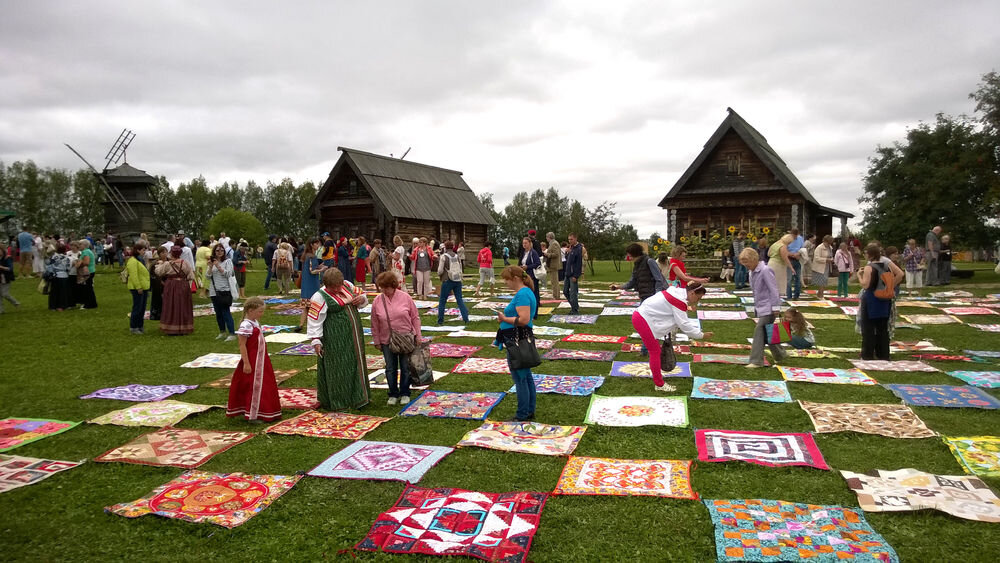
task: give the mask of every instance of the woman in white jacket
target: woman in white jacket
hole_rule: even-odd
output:
[[[687,316],[687,310],[698,302],[706,291],[701,282],[690,282],[686,288],[670,287],[644,300],[632,316],[632,323],[649,352],[649,362],[655,386],[659,390],[665,390],[663,376],[661,370],[660,341],[669,334],[679,330],[692,339],[710,338],[712,333],[702,333],[698,324]]]

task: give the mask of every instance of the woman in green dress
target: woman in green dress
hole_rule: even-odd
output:
[[[343,275],[338,269],[329,269],[324,272],[323,281],[324,286],[311,297],[308,315],[308,336],[312,338],[312,344],[318,357],[317,397],[323,409],[335,411],[352,408],[357,409],[369,404],[370,390],[366,364],[364,336],[358,308],[366,306],[368,301],[363,290],[344,280]]]

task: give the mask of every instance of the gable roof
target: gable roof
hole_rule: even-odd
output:
[[[733,130],[757,157],[790,193],[800,194],[808,201],[818,206],[819,203],[791,171],[783,160],[767,142],[766,138],[731,108],[727,108],[727,116],[706,143],[702,151],[686,170],[668,193],[659,203],[659,207],[666,207],[669,200],[677,196],[692,177],[706,160],[729,130]]]
[[[342,155],[331,171],[329,176],[309,207],[309,214],[313,215],[331,188],[333,180],[342,166],[350,166],[368,191],[393,217],[450,222],[494,225],[496,221],[463,179],[462,172],[338,146]]]

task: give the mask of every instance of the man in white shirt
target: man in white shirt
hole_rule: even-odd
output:
[[[220,236],[218,240],[219,244],[223,245],[223,248],[230,252],[230,237],[226,236],[226,232],[220,232]]]

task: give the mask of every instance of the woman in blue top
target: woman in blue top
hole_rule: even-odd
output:
[[[517,330],[521,327],[533,327],[532,319],[536,316],[538,303],[532,278],[522,268],[515,266],[508,266],[502,271],[501,276],[507,288],[514,296],[511,301],[498,316],[500,323],[500,332]],[[511,368],[511,373],[516,389],[518,406],[514,421],[520,422],[534,419],[536,400],[535,384],[530,368],[516,370]]]
[[[893,289],[897,287],[904,277],[902,270],[890,261],[883,259],[880,245],[871,242],[865,250],[869,264],[859,271],[859,280],[862,290],[859,299],[862,344],[860,357],[864,360],[890,360],[890,344],[889,323],[893,299],[883,299],[875,296],[875,291],[882,273],[891,273],[893,278]]]
[[[311,298],[320,288],[320,282],[323,272],[328,268],[323,263],[319,249],[321,248],[321,240],[312,237],[308,242],[302,255],[302,260],[301,305],[302,311],[299,325],[295,331],[301,332],[306,325],[306,320]]]
[[[535,274],[535,269],[541,266],[540,254],[533,248],[532,240],[528,237],[524,237],[522,241],[524,252],[521,261],[520,266],[532,282],[529,287],[533,290],[537,309],[537,304],[540,300],[538,286],[538,281]],[[532,319],[537,318],[537,314],[533,311]]]

